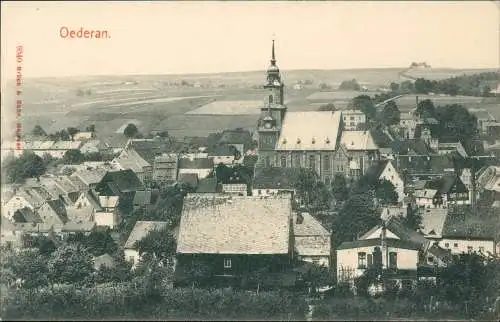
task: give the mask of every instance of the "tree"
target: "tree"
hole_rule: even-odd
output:
[[[129,138],[132,138],[138,135],[139,132],[137,127],[135,124],[131,123],[129,123],[124,130],[124,135]]]
[[[23,154],[18,158],[13,158],[9,160],[6,160],[5,165],[6,173],[8,182],[13,183],[22,183],[26,178],[30,178],[39,177],[46,172],[46,167],[44,163],[42,158],[32,152],[28,151],[23,151]]]
[[[81,150],[72,149],[67,151],[66,152],[62,159],[63,163],[68,164],[78,164],[82,163],[85,159],[84,155],[79,151]]]
[[[71,138],[72,141],[74,136],[74,135],[80,132],[80,130],[74,127],[68,127],[67,130],[67,132]]]
[[[26,250],[14,255],[6,257],[5,268],[10,269],[14,277],[21,280],[21,287],[28,289],[38,288],[39,287],[48,285],[48,273],[47,260],[43,255],[39,254],[37,250]]]
[[[360,95],[352,99],[351,104],[352,106],[359,109],[366,115],[368,119],[372,119],[374,118],[376,113],[376,109],[374,104],[370,96],[366,95]]]
[[[81,244],[75,243],[77,244],[70,244],[59,247],[51,256],[48,262],[49,275],[52,282],[64,284],[67,283],[71,284],[83,282],[93,274],[93,262],[90,254]]]
[[[362,190],[353,189],[348,200],[344,204],[342,208],[337,215],[333,218],[332,225],[332,234],[334,247],[345,241],[350,241],[355,240],[358,236],[379,223],[379,216],[375,209],[373,201],[374,197],[374,193],[372,190],[360,191]]]
[[[384,205],[391,204],[397,204],[398,199],[398,195],[393,184],[389,181],[385,179],[381,179],[377,184],[375,190],[375,194],[380,203]]]
[[[382,122],[386,125],[394,125],[399,123],[400,119],[400,112],[395,102],[393,101],[389,101],[384,107],[382,111]]]
[[[342,82],[339,87],[339,90],[358,91],[360,90],[360,86],[356,80],[357,79],[351,79],[353,80],[342,81]]]
[[[404,224],[411,229],[415,231],[421,228],[422,222],[422,217],[420,213],[417,209],[413,209],[410,203],[407,206],[407,213],[405,218],[404,219]]]
[[[114,240],[111,236],[109,229],[95,228],[91,232],[85,239],[85,244],[89,252],[94,256],[99,256],[107,253],[108,254],[112,255],[116,253],[118,249],[118,246]]]
[[[294,177],[293,184],[294,187],[297,191],[297,193],[306,204],[311,204],[313,199],[314,189],[319,179],[316,173],[309,169],[299,168],[297,173]]]
[[[428,118],[435,118],[436,116],[436,109],[432,101],[428,99],[422,101],[420,101],[417,106],[416,113],[419,117],[423,119]]]
[[[391,81],[390,88],[392,92],[398,92],[400,88],[400,85],[398,83],[392,82]]]
[[[334,197],[337,201],[345,201],[348,196],[348,194],[347,183],[344,175],[339,173],[335,175],[332,181],[332,189]]]
[[[333,103],[328,103],[328,104],[320,106],[318,109],[320,111],[336,111],[336,109]]]
[[[428,94],[430,92],[435,92],[435,83],[429,80],[427,80],[423,78],[419,78],[415,80],[414,87],[415,92],[418,93]]]
[[[36,136],[47,136],[47,134],[40,125],[36,125],[32,131],[32,134]]]
[[[217,181],[223,183],[228,183],[230,180],[231,175],[232,177],[232,170],[228,167],[225,165],[221,163],[216,167],[215,172],[217,179]]]
[[[135,246],[138,251],[140,256],[152,257],[158,260],[165,265],[167,265],[172,257],[175,253],[176,249],[176,242],[169,227],[161,229],[155,230],[150,232],[142,239],[136,242]]]
[[[400,91],[404,93],[410,93],[414,91],[414,85],[412,81],[409,80],[405,80],[407,81],[402,82],[400,86]]]

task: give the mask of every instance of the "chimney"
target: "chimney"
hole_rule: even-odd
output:
[[[387,238],[386,234],[387,234],[386,224],[385,220],[382,224],[381,237],[380,235],[381,240],[382,260],[382,269],[387,269],[388,267],[388,251],[386,238]]]

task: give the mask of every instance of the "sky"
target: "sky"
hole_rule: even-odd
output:
[[[2,79],[16,77],[16,46],[22,45],[24,49],[23,77],[49,77],[95,75],[207,73],[255,70],[263,70],[269,62],[272,38],[276,38],[276,55],[281,69],[332,69],[406,67],[412,62],[426,62],[433,67],[464,68],[498,68],[500,64],[500,5],[491,1],[459,2],[339,2],[177,2],[20,2],[3,1],[1,13],[1,35]],[[61,27],[76,30],[107,30],[109,39],[65,39],[60,36]]]

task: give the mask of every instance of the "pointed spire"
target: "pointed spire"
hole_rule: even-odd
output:
[[[275,56],[275,41],[273,38],[272,43],[272,55],[271,64],[274,65],[275,65],[276,61]]]

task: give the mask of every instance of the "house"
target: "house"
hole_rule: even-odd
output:
[[[247,151],[252,148],[253,142],[252,133],[248,131],[241,129],[236,129],[232,130],[224,130],[218,142],[220,144],[227,144],[232,145],[238,148],[242,155]],[[241,150],[237,147],[242,145]]]
[[[126,170],[131,169],[143,183],[149,183],[152,179],[152,174],[153,170],[151,165],[140,156],[133,148],[127,147],[121,152],[119,156],[114,159],[111,163],[119,165],[121,169]]]
[[[420,232],[424,234],[425,238],[433,241],[437,241],[441,240],[442,236],[443,227],[448,214],[448,209],[438,208],[434,208],[432,209],[420,209],[421,219],[422,219]]]
[[[341,111],[342,115],[342,120],[343,128],[344,130],[353,131],[357,130],[359,125],[362,124],[366,124],[366,115],[361,111],[359,110],[347,109]]]
[[[167,222],[151,221],[137,221],[128,238],[124,246],[125,259],[130,262],[133,266],[134,269],[140,261],[141,257],[138,251],[135,246],[136,242],[140,241],[145,237],[152,231],[156,230],[160,230],[167,226]]]
[[[66,206],[61,200],[47,200],[47,202],[42,205],[38,210],[37,213],[44,223],[49,223],[55,226],[61,226],[67,222],[68,222],[68,216]]]
[[[387,207],[383,207],[379,210],[380,212],[380,217],[383,221],[387,221],[394,217],[395,218],[404,218],[407,216],[408,210],[408,206],[404,207],[396,206],[385,206]]]
[[[271,167],[267,168],[256,168],[254,178],[252,184],[252,196],[268,196],[282,194],[286,194],[295,195],[296,190],[295,185],[296,181],[298,178],[299,169],[295,168],[288,168]]]
[[[449,212],[446,217],[441,234],[442,238],[439,242],[440,246],[445,249],[450,250],[452,254],[457,254],[475,252],[487,255],[494,256],[498,254],[498,247],[496,243],[499,239],[500,223],[500,216],[498,211],[493,209],[484,210],[477,213],[473,213],[471,208],[462,206],[458,209],[454,209]]]
[[[439,199],[438,190],[436,189],[422,188],[424,189],[415,189],[413,193],[414,200],[417,207],[428,208],[432,208],[441,207],[444,205],[436,203]]]
[[[99,140],[88,140],[90,141],[85,141],[81,147],[80,146],[80,151],[84,154],[95,153],[99,153],[101,149],[101,141]]]
[[[44,152],[47,153],[51,155],[52,157],[57,158],[63,158],[66,153],[70,150],[79,150],[82,145],[82,141],[56,141],[51,147]]]
[[[101,151],[103,154],[114,155],[121,153],[123,149],[125,149],[130,143],[130,139],[124,135],[122,134],[118,134],[113,136],[108,137],[102,142],[101,147]]]
[[[441,206],[448,207],[453,204],[470,204],[470,200],[469,191],[465,185],[459,177],[455,175],[450,175],[446,174],[440,178],[428,181],[425,186],[425,189],[437,190],[437,193],[434,198],[433,203],[437,207]]]
[[[299,213],[294,215],[293,223],[294,245],[298,260],[314,263],[314,264],[326,267],[330,267],[331,257],[331,233],[326,229],[322,225],[318,220],[308,213]]]
[[[99,207],[94,214],[94,218],[96,226],[113,228],[118,225],[119,221],[119,214],[118,210],[119,196],[98,196],[99,203]]]
[[[56,176],[47,181],[52,182],[54,182],[61,191],[63,191],[63,195],[65,201],[72,204],[79,197],[80,193],[80,189],[66,176]]]
[[[449,154],[450,153],[454,152],[458,152],[461,156],[465,158],[468,156],[466,151],[461,142],[439,142],[437,147],[437,151],[439,155]]]
[[[225,144],[223,145],[219,145],[209,150],[208,154],[208,158],[212,159],[214,165],[223,164],[227,166],[232,166],[236,164],[243,164],[243,153],[237,149],[234,145]]]
[[[215,177],[209,177],[199,181],[198,185],[195,192],[198,193],[221,193],[222,191],[222,185],[217,182],[217,178]]]
[[[173,153],[169,154],[163,154],[155,157],[153,165],[153,181],[160,183],[172,183],[177,180],[178,164],[178,155]]]
[[[133,171],[129,169],[130,170],[113,171],[107,172],[105,175],[97,185],[95,190],[99,195],[108,196],[115,196],[127,198],[132,201],[136,191],[144,190],[144,186],[141,181]]]
[[[26,208],[17,209],[14,213],[12,217],[12,221],[16,223],[41,223],[42,221],[40,217],[30,208],[28,207],[24,207]]]
[[[98,256],[97,256],[93,258],[94,266],[94,270],[98,270],[102,268],[100,267],[104,267],[109,269],[115,267],[115,261],[112,256],[106,253],[105,254]]]
[[[147,190],[143,191],[137,191],[135,194],[133,201],[133,205],[134,209],[142,208],[146,208],[150,206],[151,204],[152,194],[151,190]]]
[[[398,196],[398,202],[402,202],[405,195],[404,190],[404,182],[401,175],[398,172],[396,168],[391,160],[383,160],[379,161],[375,161],[367,170],[365,175],[371,177],[375,181],[386,180],[392,183]]]
[[[415,135],[415,130],[417,125],[418,119],[414,114],[410,113],[401,113],[400,115],[399,128],[399,134],[401,138],[406,139],[413,139]]]
[[[209,175],[213,170],[214,166],[213,159],[205,158],[193,158],[193,159],[181,157],[178,162],[178,168],[179,170],[178,175],[186,173],[192,173],[197,175],[200,180],[205,178],[209,176]]]
[[[412,283],[417,280],[417,273],[420,255],[421,252],[426,253],[430,246],[430,242],[424,238],[422,234],[412,231],[404,226],[398,218],[392,218],[376,226],[371,229],[357,240],[343,243],[337,248],[337,281],[350,281],[364,274],[367,269],[378,267],[382,269],[385,278],[401,284]]]
[[[74,172],[69,178],[76,187],[81,191],[87,191],[91,189],[95,189],[99,182],[103,179],[107,172],[108,171],[100,168],[94,168],[90,169],[87,169]]]
[[[371,134],[370,131],[343,131],[340,142],[347,153],[348,163],[348,168],[346,172],[346,177],[357,178],[363,175],[370,166],[372,162],[378,159],[378,147],[375,143]]]
[[[261,270],[267,274],[284,274],[290,266],[293,256],[293,243],[291,201],[289,197],[233,197],[225,195],[189,194],[184,201],[177,245],[176,284],[182,284],[190,281],[196,277],[191,274],[193,265],[207,267],[211,282],[218,280],[224,283],[240,284],[245,282],[247,276]]]
[[[481,131],[481,134],[487,134],[488,130],[488,126],[492,123],[496,122],[496,120],[494,116],[489,112],[483,109],[481,110],[476,110],[476,111],[472,113],[476,116],[478,129]]]
[[[94,132],[79,132],[75,134],[72,139],[75,141],[84,141],[92,139],[94,136]]]

